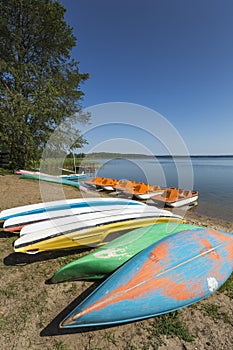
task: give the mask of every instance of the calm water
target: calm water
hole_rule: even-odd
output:
[[[135,180],[137,183],[141,181],[156,185],[193,189],[199,191],[199,196],[198,205],[192,210],[201,214],[233,222],[233,157],[194,157],[190,159],[182,158],[174,158],[176,159],[166,158],[152,158],[130,159],[130,160],[118,158],[110,160],[99,160],[100,167],[96,175],[104,177],[110,177],[118,179],[124,179]]]

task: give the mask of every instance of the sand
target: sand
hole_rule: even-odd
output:
[[[84,254],[76,251],[57,252],[33,255],[17,254],[13,252],[12,244],[18,236],[0,231],[0,260],[1,283],[0,290],[1,315],[0,320],[0,349],[16,349],[47,350],[56,349],[63,350],[132,349],[168,349],[174,350],[183,349],[192,350],[196,349],[227,350],[233,348],[233,285],[231,276],[229,285],[231,290],[221,289],[208,298],[194,305],[171,314],[142,321],[112,327],[84,329],[69,331],[59,330],[58,326],[61,321],[74,306],[78,305],[81,300],[97,286],[98,282],[67,282],[54,285],[45,283],[58,268]],[[20,179],[15,175],[0,176],[1,199],[0,209],[40,202],[45,198],[60,199],[61,188],[59,185],[43,185],[42,194],[38,182]],[[188,222],[226,231],[233,232],[233,223],[196,215],[194,211],[186,211],[185,218]],[[84,196],[82,192],[70,187],[63,187],[65,198],[72,198]],[[94,192],[88,191],[85,196],[99,196]]]

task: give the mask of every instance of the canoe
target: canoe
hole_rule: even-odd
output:
[[[94,198],[86,198],[66,199],[54,201],[40,203],[23,206],[16,207],[8,209],[1,211],[0,216],[0,221],[6,220],[12,217],[34,214],[42,213],[50,211],[61,210],[74,208],[89,207],[93,208],[93,207],[102,205],[106,206],[111,205],[124,205],[126,206],[131,205],[135,206],[146,205],[137,201],[118,198],[103,198],[105,197],[98,198],[92,197]]]
[[[44,227],[48,227],[48,220],[54,222],[54,220],[60,218],[62,219],[70,217],[69,222],[73,221],[71,217],[75,217],[79,215],[97,212],[110,212],[117,210],[122,212],[127,209],[128,211],[131,207],[131,210],[135,211],[135,207],[131,205],[129,206],[124,202],[118,205],[117,204],[101,205],[101,204],[93,206],[73,207],[68,209],[60,210],[48,211],[40,213],[12,217],[6,220],[3,225],[3,230],[6,232],[19,232],[21,229],[21,235],[24,231],[22,230],[25,226],[37,223],[46,222]],[[37,227],[34,224],[33,227]]]
[[[174,188],[167,188],[161,195],[157,194],[153,196],[151,196],[151,199],[157,204],[161,204],[166,205],[172,207],[178,207],[186,205],[190,205],[198,200],[198,192],[196,191],[186,190]]]
[[[89,254],[74,261],[64,266],[57,271],[51,279],[51,283],[55,283],[73,280],[88,280],[104,278],[138,253],[152,244],[170,235],[181,231],[194,229],[200,227],[192,225],[167,222],[137,229],[131,231]]]
[[[122,213],[112,213],[108,215],[97,213],[87,214],[82,214],[82,219],[77,218],[76,222],[67,222],[64,225],[60,219],[53,220],[53,227],[46,227],[38,231],[30,231],[35,224],[26,226],[22,229],[20,237],[14,242],[14,248],[15,252],[19,252],[33,254],[43,251],[72,248],[96,247],[105,244],[132,229],[169,221],[180,222],[180,223],[185,221],[179,216],[175,216],[168,212],[170,214],[162,214],[158,211],[148,210],[135,213],[130,213],[126,214]],[[24,233],[26,229],[28,233]]]
[[[202,228],[188,231],[179,232],[164,239],[148,247],[131,259],[118,269],[72,311],[60,324],[60,328],[66,328],[110,325],[139,320],[171,312],[188,306],[208,297],[222,285],[231,275],[233,268],[233,235],[225,232]]]

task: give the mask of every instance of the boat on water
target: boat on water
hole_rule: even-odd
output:
[[[25,226],[20,233],[20,237],[14,243],[14,248],[15,252],[19,252],[33,254],[44,251],[71,248],[96,247],[105,244],[132,229],[151,225],[156,223],[169,222],[184,222],[183,218],[179,215],[175,215],[168,211],[147,206],[143,207],[135,207],[134,210],[115,211],[84,214],[80,216],[57,219],[47,222],[37,223]]]
[[[80,258],[60,268],[51,279],[51,283],[56,283],[74,280],[88,280],[104,278],[122,265],[127,261],[144,249],[151,245],[168,236],[177,232],[194,229],[201,227],[183,223],[166,222],[168,223],[162,223],[133,230],[115,239],[111,242]]]
[[[73,309],[61,323],[59,328],[68,328],[112,325],[144,319],[164,314],[189,306],[206,298],[218,289],[231,275],[233,267],[233,235],[226,232],[202,228],[179,232],[165,238],[151,245],[137,254],[118,269],[77,306]]]
[[[156,204],[162,204],[171,207],[178,207],[186,205],[190,205],[197,201],[199,195],[197,191],[186,190],[174,188],[168,188],[161,194],[157,194],[150,197]]]

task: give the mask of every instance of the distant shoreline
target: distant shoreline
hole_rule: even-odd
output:
[[[166,158],[170,159],[175,158],[232,158],[233,156],[233,155],[156,155],[136,154],[130,154],[132,153],[127,154],[121,153],[101,152],[97,152],[93,153],[87,154],[85,156],[86,159],[93,159],[100,158],[104,159],[113,158],[148,158],[152,159],[157,158]]]

